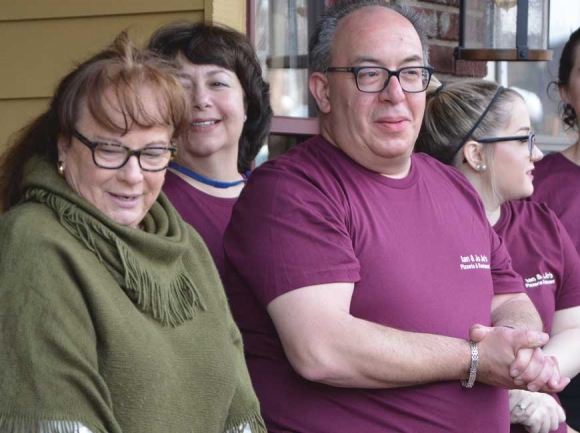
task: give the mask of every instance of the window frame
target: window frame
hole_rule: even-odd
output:
[[[318,117],[295,117],[278,115],[274,115],[272,121],[270,135],[295,136],[310,136],[317,135],[319,131]],[[255,25],[256,0],[246,0],[246,34],[254,46],[256,34],[255,29]],[[328,4],[332,4],[334,0],[319,0],[311,2],[315,5],[315,11],[312,15],[309,12],[308,23],[309,30],[313,28],[318,18]]]

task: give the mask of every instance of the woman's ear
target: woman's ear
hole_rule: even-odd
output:
[[[309,88],[312,95],[315,101],[317,106],[321,113],[326,114],[330,113],[330,99],[328,81],[326,74],[319,72],[315,72],[310,75],[309,81]]]
[[[62,135],[59,135],[57,142],[58,156],[58,160],[64,163],[66,161],[66,157],[69,149],[72,144],[72,138],[66,138]]]
[[[481,144],[473,140],[469,140],[462,149],[463,157],[465,162],[474,170],[479,172],[485,170],[485,164],[483,159],[482,148]]]

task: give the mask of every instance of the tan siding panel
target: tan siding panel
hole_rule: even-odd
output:
[[[29,100],[20,100],[0,101],[0,153],[4,150],[9,136],[21,128],[47,108],[48,99],[31,99]]]
[[[189,12],[187,13],[167,13],[105,17],[14,22],[0,23],[0,40],[12,42],[0,45],[0,99],[19,98],[38,98],[52,95],[54,87],[57,83],[73,66],[75,62],[82,60],[109,44],[118,32],[126,28],[137,44],[143,44],[155,28],[165,23],[180,19],[203,20],[203,12]]]
[[[14,1],[6,0],[0,2],[0,20],[4,21],[72,17],[131,14],[140,13],[152,13],[186,11],[204,11],[204,0],[116,0],[85,1],[81,0],[36,0]]]
[[[205,0],[205,6],[206,20],[208,21],[220,23],[228,25],[244,33],[246,32],[246,1],[242,0]]]

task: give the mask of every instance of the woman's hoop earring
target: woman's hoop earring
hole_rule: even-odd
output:
[[[59,160],[57,163],[57,170],[60,177],[64,178],[65,176],[65,171],[63,162]]]
[[[484,164],[479,164],[476,166],[476,170],[480,172],[485,171],[487,168],[488,167]]]

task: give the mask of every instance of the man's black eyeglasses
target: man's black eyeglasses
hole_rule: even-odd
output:
[[[391,78],[395,76],[398,80],[403,91],[409,93],[419,93],[425,91],[435,70],[431,67],[425,66],[417,66],[403,67],[397,70],[393,71],[383,67],[373,66],[364,66],[362,67],[330,67],[325,70],[326,73],[331,72],[349,72],[354,74],[358,91],[366,93],[375,93],[382,92],[387,86]]]
[[[132,155],[136,156],[140,167],[145,171],[160,171],[166,168],[178,149],[173,146],[149,146],[138,149],[132,149],[122,144],[91,141],[75,129],[72,135],[91,150],[94,163],[100,168],[111,169],[117,169],[123,167]]]

